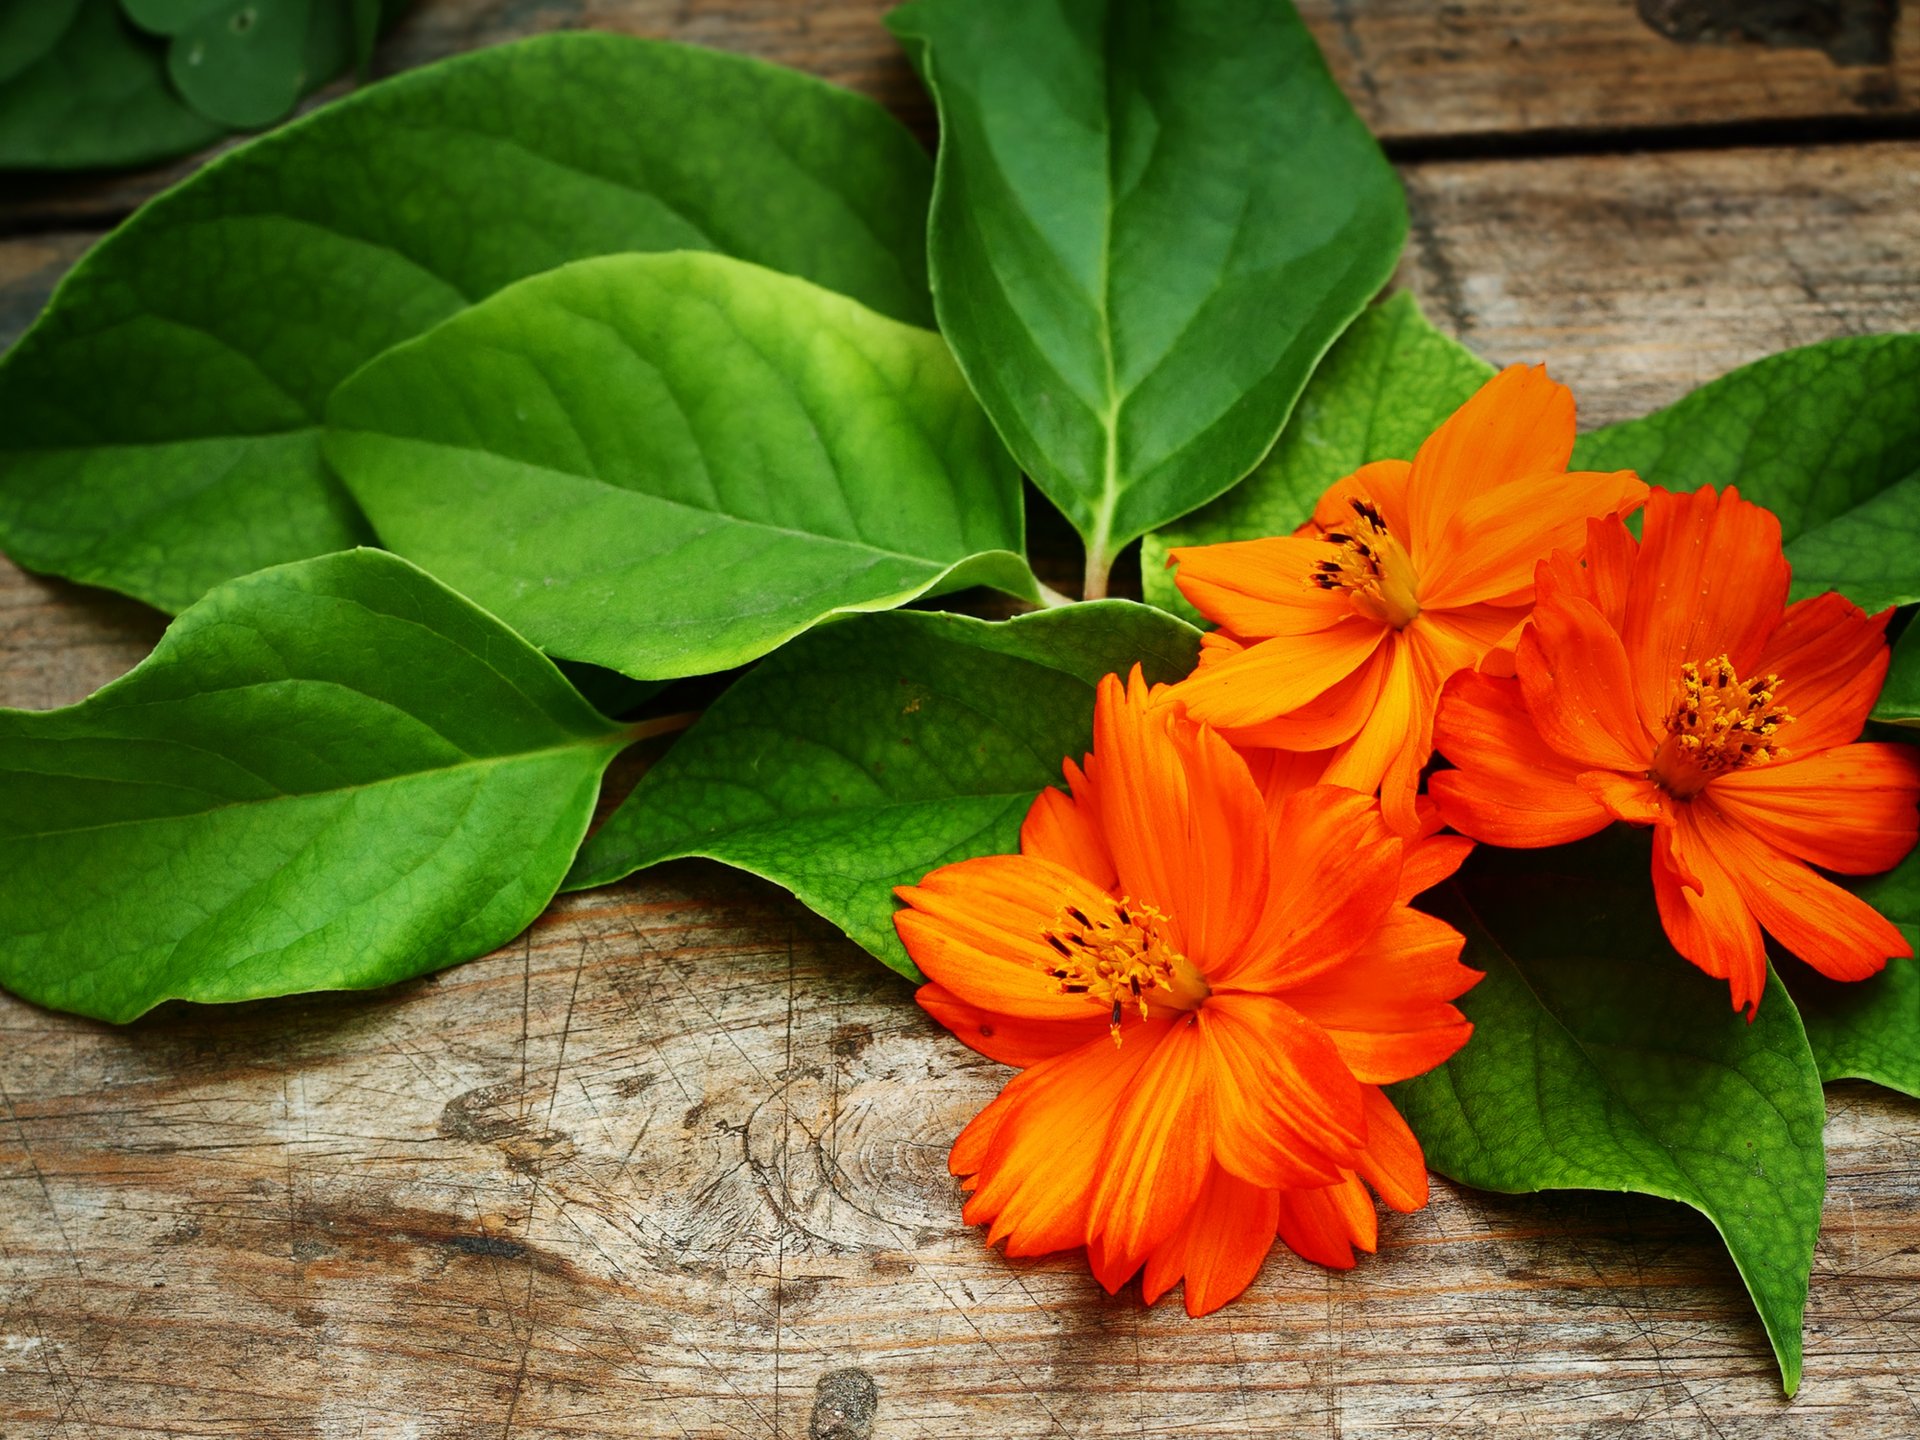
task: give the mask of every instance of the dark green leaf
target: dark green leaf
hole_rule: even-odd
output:
[[[1273,450],[1246,479],[1200,511],[1147,536],[1142,553],[1143,584],[1147,600],[1190,617],[1197,615],[1180,594],[1166,565],[1171,548],[1289,534],[1308,518],[1325,489],[1367,463],[1382,459],[1411,459],[1421,443],[1491,376],[1494,368],[1430,325],[1410,294],[1400,292],[1362,314],[1339,339],[1316,370]]]
[[[1319,357],[1391,274],[1405,235],[1404,199],[1391,169],[1331,78],[1292,7],[1267,0],[916,0],[888,16],[937,101],[942,133],[930,249],[940,321],[976,391],[1021,463],[1085,537],[1096,585],[1122,544],[1224,492],[1268,451]]]
[[[1093,690],[1101,676],[1141,663],[1150,681],[1172,681],[1190,672],[1198,652],[1196,631],[1148,607],[1117,601],[1070,607],[995,624],[952,615],[912,612],[847,618],[822,627],[776,653],[735,684],[645,778],[584,849],[566,883],[574,889],[606,884],[645,866],[690,855],[712,858],[779,883],[892,968],[919,979],[894,932],[892,886],[916,882],[935,867],[972,856],[1017,851],[1020,822],[1039,789],[1060,782],[1062,760],[1081,757],[1091,745]]]
[[[51,52],[72,24],[80,9],[83,0],[32,0],[28,3],[0,4],[0,84],[5,82]]]
[[[1777,354],[1734,371],[1653,415],[1590,433],[1575,447],[1575,467],[1602,470],[1632,468],[1650,483],[1676,491],[1731,484],[1780,516],[1796,599],[1835,588],[1869,611],[1920,599],[1920,334],[1842,338]]]
[[[577,696],[548,661],[494,619],[395,556],[361,550],[275,569],[223,585],[179,618],[144,664],[75,707],[51,712],[0,712],[0,982],[28,1000],[122,1022],[169,998],[227,1002],[299,991],[380,986],[486,953],[526,927],[550,899],[585,831],[602,771],[626,737]]]
[[[1920,727],[1920,624],[1909,623],[1893,648],[1888,674],[1871,716],[1872,720],[1906,727]]]
[[[835,611],[885,609],[922,596],[984,583],[1033,598],[1034,584],[1024,561],[1019,477],[937,335],[884,317],[810,283],[718,255],[686,253],[605,257],[564,267],[516,285],[369,365],[334,394],[325,455],[367,512],[382,541],[486,605],[548,652],[650,679],[709,673],[749,662]]]
[[[222,4],[175,34],[168,54],[168,73],[180,95],[198,112],[219,123],[244,129],[264,127],[286,117],[304,92],[345,69],[353,48],[349,20],[342,0],[223,0]]]
[[[1541,853],[1480,850],[1457,882],[1434,894],[1434,910],[1468,935],[1465,962],[1487,974],[1459,1003],[1476,1027],[1469,1045],[1440,1069],[1394,1088],[1394,1100],[1421,1139],[1431,1168],[1470,1186],[1509,1193],[1568,1188],[1631,1191],[1677,1200],[1702,1212],[1721,1233],[1768,1329],[1788,1394],[1800,1383],[1802,1320],[1825,1183],[1821,1081],[1799,1015],[1777,977],[1771,977],[1753,1024],[1729,1009],[1725,981],[1708,978],[1669,947],[1653,904],[1646,835],[1611,833]]]
[[[33,12],[45,5],[46,14],[26,23],[9,14],[0,31],[0,69],[12,72],[0,82],[0,169],[74,169],[136,165],[174,156],[206,145],[228,132],[184,105],[167,81],[164,46],[134,30],[113,0],[16,0],[13,11]],[[22,407],[10,396],[0,401],[11,430],[26,423]],[[54,18],[66,18],[51,45],[46,41]]]
[[[929,165],[914,139],[872,102],[756,61],[690,47],[576,32],[456,58],[363,90],[223,158],[145,208],[73,269],[42,319],[0,366],[0,544],[21,563],[179,608],[225,577],[364,541],[371,533],[320,461],[318,417],[333,386],[368,359],[514,280],[584,256],[634,250],[717,249],[808,278],[908,322],[929,318],[923,242]]]

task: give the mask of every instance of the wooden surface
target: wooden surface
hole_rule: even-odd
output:
[[[1243,1301],[1203,1321],[1099,1292],[1077,1257],[1009,1264],[961,1224],[945,1148],[1005,1076],[923,1020],[906,987],[770,886],[687,862],[561,904],[497,955],[391,992],[162,1013],[119,1031],[0,1000],[0,1440],[63,1436],[454,1437],[1393,1436],[1905,1437],[1920,1434],[1920,1105],[1858,1084],[1830,1090],[1830,1189],[1809,1310],[1805,1387],[1782,1402],[1765,1342],[1717,1238],[1690,1211],[1630,1196],[1493,1197],[1439,1185],[1426,1212],[1383,1222],[1381,1255],[1337,1276],[1277,1253]],[[1471,159],[1471,144],[1402,166],[1417,223],[1401,275],[1438,320],[1494,360],[1544,359],[1576,388],[1587,424],[1639,413],[1748,358],[1829,335],[1920,326],[1920,144],[1898,139],[1804,147],[1670,148],[1660,152]],[[1699,119],[1719,115],[1697,70],[1727,56],[1628,35],[1639,97],[1610,96],[1597,43],[1542,119],[1537,48],[1489,41],[1518,14],[1638,24],[1629,4],[1350,4],[1315,11],[1323,34],[1342,8],[1375,79],[1398,77],[1375,118],[1421,108],[1448,133],[1613,126],[1654,100]],[[870,5],[427,2],[394,43],[457,49],[510,31],[585,20],[760,49],[911,105]],[[162,623],[141,607],[0,565],[0,705],[70,703],[138,661]],[[0,344],[23,326],[117,194],[109,181],[72,189],[63,221],[35,190],[1,216]],[[1748,110],[1787,120],[1862,79],[1815,52],[1745,52]]]

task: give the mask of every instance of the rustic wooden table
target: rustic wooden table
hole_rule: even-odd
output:
[[[1283,1435],[1911,1436],[1920,1433],[1920,1105],[1858,1084],[1830,1091],[1830,1188],[1809,1306],[1805,1389],[1789,1404],[1728,1258],[1704,1221],[1670,1204],[1602,1195],[1497,1198],[1439,1185],[1425,1213],[1386,1220],[1379,1257],[1334,1275],[1277,1252],[1244,1300],[1204,1321],[1100,1292],[1078,1258],[1009,1264],[960,1223],[946,1146],[1004,1077],[923,1019],[905,986],[770,886],[686,862],[559,903],[524,937],[488,958],[391,992],[165,1012],[117,1030],[0,1001],[0,1435],[321,1437]],[[1681,0],[1314,0],[1303,5],[1340,79],[1401,163],[1415,224],[1401,279],[1442,323],[1492,360],[1545,360],[1577,390],[1586,424],[1633,416],[1762,353],[1839,334],[1920,327],[1920,5],[1747,5]],[[387,70],[556,25],[588,25],[752,51],[879,95],[926,134],[927,106],[879,22],[883,0],[424,0],[381,52]],[[0,566],[0,704],[69,704],[137,662],[163,620],[132,603]],[[0,212],[0,345],[25,328],[56,278],[112,221],[187,165],[153,176],[9,183]],[[1739,42],[1706,22],[1764,9],[1769,34]]]

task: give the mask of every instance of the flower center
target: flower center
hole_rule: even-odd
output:
[[[1775,699],[1780,680],[1776,674],[1740,681],[1725,654],[1699,665],[1689,661],[1680,668],[1679,693],[1666,721],[1667,734],[1656,750],[1647,776],[1677,798],[1690,798],[1716,776],[1747,766],[1788,758],[1790,752],[1773,741],[1776,734],[1794,718]]]
[[[1121,1042],[1121,1024],[1127,1007],[1134,1007],[1143,1021],[1150,1015],[1149,1000],[1177,1010],[1195,1009],[1211,991],[1195,965],[1170,947],[1161,931],[1167,917],[1156,909],[1122,897],[1091,915],[1077,905],[1064,907],[1043,937],[1060,958],[1046,972],[1059,982],[1061,994],[1083,995],[1109,1013],[1110,1032],[1117,1047]]]
[[[1355,611],[1396,629],[1405,627],[1421,612],[1417,597],[1417,576],[1410,557],[1400,540],[1391,535],[1378,509],[1366,500],[1355,498],[1348,500],[1356,521],[1346,530],[1328,530],[1322,538],[1334,549],[1333,558],[1318,562],[1311,581],[1324,590],[1347,590]]]

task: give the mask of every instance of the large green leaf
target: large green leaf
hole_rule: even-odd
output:
[[[1401,291],[1363,313],[1340,338],[1315,371],[1274,448],[1247,478],[1204,508],[1147,536],[1142,551],[1143,588],[1149,602],[1195,617],[1166,567],[1169,550],[1177,547],[1288,535],[1308,518],[1326,488],[1367,463],[1382,459],[1411,459],[1421,443],[1492,375],[1493,368],[1430,324],[1411,295]]]
[[[1639,1192],[1675,1200],[1699,1210],[1718,1228],[1761,1314],[1790,1394],[1800,1383],[1802,1320],[1824,1189],[1823,1104],[1819,1074],[1798,1014],[1778,978],[1771,978],[1753,1024],[1728,1008],[1726,982],[1705,976],[1669,947],[1652,899],[1647,837],[1617,829],[1593,840],[1541,852],[1478,851],[1458,881],[1435,893],[1432,908],[1469,937],[1464,960],[1487,976],[1459,1002],[1476,1028],[1469,1044],[1443,1067],[1394,1088],[1394,1100],[1419,1136],[1431,1168],[1468,1185],[1507,1193],[1569,1188]]]
[[[1405,236],[1404,199],[1391,169],[1331,78],[1299,17],[1281,0],[915,0],[888,16],[938,104],[942,132],[929,247],[939,319],[976,391],[1018,459],[1087,540],[1090,593],[1101,590],[1114,555],[1127,541],[1215,497],[1249,471],[1272,444],[1317,360],[1391,274]]]
[[[137,165],[204,147],[227,132],[224,127],[196,113],[175,94],[166,75],[164,50],[131,28],[116,0],[13,0],[0,15],[0,169],[70,169]],[[27,422],[10,396],[0,402],[11,430]]]
[[[914,598],[983,583],[1037,599],[1025,561],[1019,477],[938,337],[795,278],[710,253],[614,256],[572,264],[516,285],[369,365],[334,394],[325,453],[387,544],[473,596],[550,653],[651,679],[707,673],[749,662],[835,611],[888,609]]]
[[[364,541],[371,532],[320,461],[318,419],[334,385],[367,360],[514,280],[586,256],[625,251],[720,250],[805,277],[905,321],[929,319],[923,239],[930,166],[915,141],[874,103],[789,71],[717,52],[608,35],[560,34],[457,58],[363,90],[226,156],[145,208],[74,268],[40,321],[0,366],[0,543],[18,562],[178,609],[226,577]]]
[[[271,124],[290,112],[302,93],[345,69],[353,50],[352,21],[344,0],[121,0],[131,17],[144,27],[170,37],[166,70],[177,91],[191,107],[214,122],[237,128],[256,128]]]
[[[1920,728],[1920,624],[1909,623],[1893,647],[1888,674],[1871,716],[1872,720],[1911,728]]]
[[[780,883],[890,967],[919,979],[894,931],[892,886],[916,882],[937,866],[976,855],[1017,851],[1019,825],[1038,790],[1061,781],[1062,760],[1081,757],[1090,747],[1094,688],[1101,676],[1141,663],[1150,681],[1173,681],[1192,670],[1199,638],[1189,626],[1147,607],[1114,600],[1050,611],[998,623],[924,611],[852,617],[822,627],[770,657],[733,686],[646,776],[583,850],[566,883],[571,890],[609,883],[647,865],[692,855],[712,858]]]
[[[1575,467],[1602,470],[1632,468],[1650,483],[1677,491],[1733,484],[1746,498],[1771,508],[1781,520],[1795,599],[1834,588],[1871,611],[1920,599],[1920,334],[1847,337],[1780,353],[1731,372],[1659,412],[1583,436],[1574,453]]]
[[[266,571],[222,586],[180,617],[141,666],[71,709],[0,714],[0,984],[40,1004],[125,1022],[168,998],[226,1002],[299,991],[380,986],[488,952],[527,926],[551,898],[586,829],[603,768],[628,736],[580,699],[548,661],[501,624],[398,557],[359,550]]]

